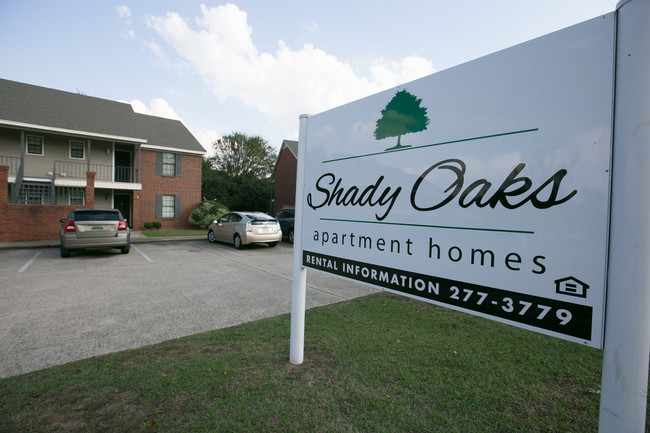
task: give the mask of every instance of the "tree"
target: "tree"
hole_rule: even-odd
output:
[[[271,172],[270,167],[275,163],[277,159],[274,148],[267,143],[268,142],[259,136],[250,136],[245,133],[234,132],[214,142],[215,156],[208,158],[213,168],[231,177],[237,177],[247,175],[251,175],[257,178],[261,178],[269,176]]]
[[[397,145],[384,150],[394,150],[411,146],[409,145],[401,145],[401,136],[405,134],[426,130],[430,120],[427,116],[427,108],[421,106],[422,99],[415,96],[405,90],[402,90],[397,92],[381,113],[382,117],[377,120],[374,135],[375,139],[379,140],[390,137],[398,136]]]
[[[265,140],[258,136],[251,137],[241,133],[233,133],[213,143],[216,153],[214,157],[204,158],[202,169],[202,196],[208,200],[215,200],[232,210],[259,211],[268,211],[271,197],[270,167],[276,162],[277,158],[275,151]]]

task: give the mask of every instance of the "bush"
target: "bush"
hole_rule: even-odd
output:
[[[198,226],[209,226],[214,220],[219,218],[229,211],[227,207],[215,201],[204,201],[191,212],[187,223]]]
[[[154,229],[160,229],[162,226],[162,222],[158,221],[154,221],[152,224]]]
[[[151,222],[144,222],[144,224],[143,224],[145,229],[151,229],[153,227],[153,223]]]

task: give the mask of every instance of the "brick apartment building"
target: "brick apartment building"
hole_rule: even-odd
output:
[[[161,221],[164,228],[187,228],[189,213],[201,202],[201,165],[205,150],[180,121],[135,113],[129,104],[0,79],[0,241],[57,239],[60,227],[59,219],[66,217],[70,209],[81,207],[119,208],[133,229],[142,229],[144,222]]]
[[[290,140],[283,140],[272,176],[272,212],[274,216],[282,207],[293,207],[295,202],[297,167],[298,142]]]

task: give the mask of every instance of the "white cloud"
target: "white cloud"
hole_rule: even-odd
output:
[[[165,99],[159,98],[153,98],[148,106],[139,99],[135,99],[129,102],[133,108],[134,111],[138,113],[152,115],[176,120],[180,120],[178,115]]]
[[[117,7],[116,5],[116,10],[119,16],[124,19],[127,19],[131,17],[131,12],[129,6],[119,5]]]
[[[201,76],[207,85],[222,103],[233,98],[262,113],[272,122],[288,130],[295,129],[299,113],[317,113],[434,72],[431,62],[421,57],[407,57],[401,60],[375,59],[365,76],[354,70],[350,64],[310,44],[305,44],[301,49],[292,49],[282,41],[278,41],[278,50],[274,53],[259,52],[251,37],[252,29],[248,24],[246,13],[233,4],[214,7],[201,6],[201,15],[195,19],[196,28],[192,28],[186,19],[172,11],[163,16],[147,16],[147,23],[165,42],[171,46],[182,63]],[[162,49],[156,44],[150,43],[150,47],[158,57],[163,57]]]

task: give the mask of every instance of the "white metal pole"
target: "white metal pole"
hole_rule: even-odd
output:
[[[610,244],[604,352],[599,429],[601,433],[619,432],[634,433],[645,433],[645,425],[648,385],[648,366],[650,350],[650,0],[629,0],[618,3],[615,99]]]
[[[303,114],[300,118],[297,164],[295,209],[292,280],[291,328],[290,341],[290,364],[302,364],[304,357],[305,306],[306,294],[306,276],[307,270],[302,265],[302,230],[304,198],[304,184],[307,138],[307,128],[309,115]]]

